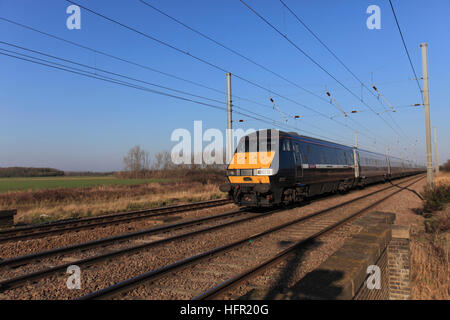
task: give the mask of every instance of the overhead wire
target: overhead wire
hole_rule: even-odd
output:
[[[419,79],[417,75],[408,50],[402,31],[400,27],[399,21],[398,21],[396,13],[391,0],[389,0],[389,1],[394,17],[398,30],[400,34],[403,45],[412,70],[418,87],[419,89],[422,100],[422,104],[423,102],[423,92],[419,82]]]
[[[282,0],[279,0],[283,7],[287,9],[295,18],[308,32],[312,34],[315,39],[339,62],[360,84],[364,88],[374,97],[377,98],[377,96],[370,89],[341,59],[337,55],[312,29]],[[388,114],[392,121],[397,127],[401,132],[403,136],[407,138],[404,132],[398,124],[394,119],[391,114]],[[381,115],[377,112],[374,112],[380,117],[381,119]],[[376,100],[384,107],[378,99]],[[360,100],[363,101],[362,97]],[[373,111],[375,110],[369,109]]]
[[[8,56],[17,59],[37,64],[47,67],[76,74],[95,79],[120,85],[169,97],[201,105],[220,110],[226,111],[225,107],[215,105],[192,99],[171,94],[137,85],[124,81],[90,72],[44,59],[30,56],[22,53],[0,48],[0,51],[9,52],[5,53],[0,52],[0,55]],[[296,128],[285,124],[254,112],[239,106],[235,106],[257,116],[255,116],[239,111],[233,111],[236,113],[248,118],[272,125],[275,125],[281,128],[288,129]],[[57,59],[64,60],[67,62],[94,69],[96,68],[81,64],[70,60],[48,55],[50,57]],[[301,130],[301,131],[330,140],[342,143],[342,142],[336,140],[316,133],[305,130]],[[114,74],[105,70],[99,70],[98,71]],[[22,56],[21,57],[10,54],[13,53]],[[198,96],[199,98],[208,99],[205,97]],[[139,81],[139,80],[129,78],[134,81]],[[187,93],[179,91],[181,93],[191,95]],[[4,43],[1,40],[0,43]]]
[[[78,6],[82,9],[129,30],[141,35],[162,45],[184,54],[193,58],[198,61],[210,66],[216,69],[225,73],[230,72],[225,68],[190,53],[155,37],[146,33],[136,29],[116,20],[106,16],[91,9],[79,4],[74,1],[70,0],[63,0],[65,1]],[[254,86],[271,93],[286,100],[305,108],[314,112],[319,112],[313,108],[300,103],[285,96],[281,94],[267,88],[261,85],[238,74],[231,72],[235,77]],[[331,119],[327,115],[323,114],[324,118]],[[352,131],[356,131],[355,129],[351,129]]]
[[[345,89],[348,92],[376,114],[379,116],[377,112],[369,105],[358,97],[357,95],[338,79],[327,70],[319,63],[307,53],[288,37],[284,34],[276,27],[254,9],[250,6],[243,0],[238,0],[243,4],[252,12],[285,39],[293,46],[313,63]],[[380,119],[382,119],[399,137],[400,135],[396,129],[383,118],[380,115]]]

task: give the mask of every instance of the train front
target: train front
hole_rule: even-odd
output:
[[[228,193],[230,198],[239,206],[271,206],[277,193],[275,192],[273,183],[278,172],[279,142],[279,132],[276,130],[260,130],[244,136],[240,140],[235,152],[230,163],[227,168],[227,175],[229,183],[220,186],[220,191]]]

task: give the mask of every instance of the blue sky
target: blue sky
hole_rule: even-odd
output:
[[[181,1],[175,0],[146,0],[156,7],[327,100],[324,90],[329,90],[345,111],[360,110],[346,119],[334,105],[305,92],[193,33],[138,1],[77,0],[80,4],[157,38],[258,84],[291,100],[285,100],[235,77],[232,81],[233,94],[262,103],[265,107],[233,97],[234,104],[282,123],[282,115],[271,107],[271,95],[285,114],[304,116],[300,121],[291,119],[287,122],[302,134],[326,137],[352,146],[354,139],[353,129],[359,130],[359,146],[382,153],[389,144],[392,154],[425,161],[425,136],[423,107],[406,107],[422,101],[387,0],[303,1],[285,0],[286,4],[325,42],[368,87],[373,82],[399,112],[381,115],[390,126],[299,52],[237,0],[224,1],[210,0]],[[0,55],[0,166],[46,166],[69,170],[87,170],[106,171],[123,169],[122,158],[132,146],[139,144],[152,154],[172,148],[171,134],[174,129],[183,128],[193,131],[193,120],[203,120],[203,129],[216,128],[223,130],[226,126],[226,112],[220,110],[72,74]],[[226,87],[225,73],[112,23],[81,9],[81,30],[68,30],[66,25],[68,1],[60,0],[0,0],[0,16],[71,41],[224,91]],[[438,128],[439,156],[442,163],[450,158],[449,100],[447,96],[450,70],[450,44],[448,40],[450,1],[392,0],[417,74],[422,76],[420,42],[428,42],[431,113],[432,125]],[[65,43],[0,20],[0,40],[132,77],[225,102],[225,95],[112,59]],[[245,1],[278,28],[355,94],[361,96],[361,86],[289,13],[278,0]],[[370,30],[366,27],[367,7],[374,4],[381,7],[381,30]],[[247,120],[236,127],[260,129],[272,126],[236,114],[233,118]],[[386,106],[364,90],[363,101],[378,112],[385,110]],[[292,100],[335,118],[340,124],[301,107]],[[0,48],[24,52],[0,43]]]

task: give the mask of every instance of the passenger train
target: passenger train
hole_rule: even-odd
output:
[[[308,197],[333,192],[345,192],[356,187],[363,187],[368,184],[382,182],[401,177],[417,174],[425,171],[425,167],[417,165],[411,161],[359,149],[323,140],[272,129],[256,131],[245,136],[240,140],[232,159],[227,168],[228,183],[220,186],[220,190],[228,193],[230,198],[239,206],[264,206],[285,205],[295,202],[299,202]]]

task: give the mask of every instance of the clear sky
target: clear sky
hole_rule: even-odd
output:
[[[390,108],[364,89],[362,93],[364,104],[308,59],[254,14],[238,0],[145,0],[159,9],[319,96],[312,95],[210,42],[136,0],[76,0],[79,4],[168,43],[274,92],[265,91],[233,76],[232,81],[233,95],[259,102],[264,106],[233,97],[234,104],[282,123],[283,116],[271,107],[270,96],[286,115],[302,115],[300,120],[288,119],[288,125],[296,127],[301,134],[333,139],[352,146],[354,139],[353,128],[359,131],[360,147],[384,153],[387,144],[393,154],[425,161],[424,107],[407,107],[422,101],[400,37],[388,0],[315,0],[283,0],[335,53],[369,87],[373,82],[397,111],[375,115],[365,104],[379,112]],[[226,126],[226,112],[184,101],[69,73],[0,55],[0,166],[43,166],[69,170],[87,170],[106,171],[123,169],[122,158],[132,146],[139,144],[152,154],[172,148],[171,134],[174,129],[183,128],[193,131],[193,120],[203,120],[203,129],[216,128],[223,130]],[[226,92],[226,73],[81,9],[81,30],[69,30],[66,26],[68,1],[60,0],[0,0],[0,17],[8,19],[106,53],[193,81]],[[420,43],[427,42],[430,80],[431,122],[437,129],[441,163],[450,158],[450,101],[447,95],[450,79],[449,0],[392,0],[418,77],[422,75]],[[225,107],[226,95],[115,60],[0,20],[0,41],[31,49],[149,82],[221,101],[208,103]],[[279,0],[247,0],[249,4],[357,96],[361,97],[361,86],[282,5]],[[366,9],[371,5],[378,5],[381,9],[381,30],[368,30]],[[266,128],[275,126],[236,114],[233,118],[246,120],[234,125],[244,128]],[[345,112],[360,110],[346,119],[335,105],[329,103],[324,91],[328,89]],[[0,44],[0,48],[55,61],[32,53]],[[324,113],[338,122],[320,116],[312,110]],[[125,80],[146,87],[150,85]],[[277,92],[290,100],[277,97]]]

